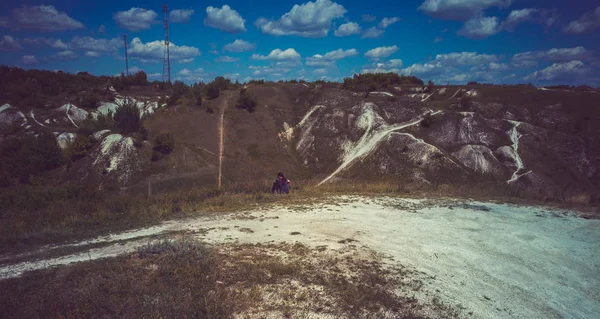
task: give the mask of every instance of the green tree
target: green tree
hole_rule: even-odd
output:
[[[125,134],[130,133],[139,132],[141,128],[140,112],[135,103],[129,100],[127,100],[124,105],[118,108],[114,116],[114,120],[116,129],[120,132]]]
[[[235,107],[245,109],[250,112],[254,112],[256,108],[257,104],[257,102],[255,98],[250,95],[250,92],[243,88],[240,90],[240,94],[237,102]]]
[[[91,146],[91,143],[88,136],[81,134],[77,134],[73,142],[69,146],[67,150],[67,154],[72,161],[76,161],[86,156],[88,151]]]
[[[156,136],[154,146],[154,150],[164,154],[168,154],[173,151],[173,150],[175,146],[175,139],[173,135],[169,132],[162,132]]]
[[[209,83],[207,86],[207,90],[206,94],[208,99],[214,99],[218,97],[220,93],[220,91],[218,87],[213,83]]]

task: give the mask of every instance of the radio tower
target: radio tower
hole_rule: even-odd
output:
[[[128,67],[128,59],[127,44],[126,35],[123,36],[124,40],[125,53],[126,63],[126,75],[129,76]]]
[[[163,82],[167,82],[169,83],[171,82],[170,71],[170,63],[169,46],[169,42],[168,19],[168,8],[166,4],[163,6],[164,16],[165,38],[164,60],[163,65]]]

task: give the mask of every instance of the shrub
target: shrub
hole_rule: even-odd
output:
[[[167,101],[167,105],[169,106],[173,106],[177,104],[181,96],[180,93],[176,92],[174,92],[174,93],[170,95]]]
[[[246,109],[249,112],[254,112],[256,108],[257,104],[257,102],[255,98],[251,97],[249,92],[245,89],[243,87],[240,91],[240,93],[236,106],[238,108]]]
[[[342,87],[346,89],[350,89],[354,88],[358,90],[365,90],[370,87],[367,85],[373,84],[377,86],[387,87],[391,85],[414,84],[423,85],[424,83],[422,80],[414,76],[399,75],[395,73],[392,72],[388,73],[372,73],[356,74],[351,78],[344,78]]]
[[[206,111],[211,114],[215,113],[214,112],[214,109],[209,101],[207,104],[206,102]]]
[[[76,161],[86,156],[89,149],[91,145],[91,143],[87,135],[81,134],[77,134],[74,140],[71,144],[67,150],[67,155],[72,161]]]
[[[151,161],[155,162],[160,160],[164,158],[164,154],[153,149],[151,157]]]
[[[93,92],[88,91],[78,96],[77,101],[78,106],[84,108],[95,109],[98,105],[100,101],[100,99],[99,95]]]
[[[433,81],[429,80],[427,84],[426,92],[431,92],[434,86],[434,85]]]
[[[422,127],[427,128],[431,127],[435,122],[435,117],[431,114],[433,113],[430,113],[426,114],[420,124]]]
[[[201,106],[203,101],[202,99],[202,95],[200,94],[199,94],[195,96],[195,102],[196,106]]]
[[[468,85],[478,85],[479,83],[475,81],[471,81],[466,84]]]
[[[98,114],[95,120],[92,116],[90,112],[87,117],[81,125],[80,124],[79,133],[86,135],[89,135],[99,131],[107,129],[112,130],[114,127],[114,119],[111,111],[106,115]]]
[[[143,147],[143,140],[144,140],[141,134],[137,132],[135,134],[134,132],[131,136],[135,147],[139,147],[137,148]]]
[[[460,100],[460,108],[463,110],[468,110],[472,109],[473,104],[471,98],[467,96],[462,96]]]
[[[141,130],[140,128],[140,133],[143,140],[148,140],[149,131],[148,130],[146,127],[147,126],[142,125]]]
[[[0,147],[0,166],[3,183],[9,182],[9,184],[16,179],[24,183],[28,183],[31,176],[37,176],[45,172],[61,166],[64,162],[63,152],[58,145],[57,141],[52,133],[43,132],[38,136],[26,136],[5,140]]]
[[[173,151],[173,150],[175,146],[175,140],[173,135],[169,132],[164,132],[159,134],[158,134],[155,139],[154,150],[155,150],[164,154],[168,154]]]
[[[121,133],[125,134],[130,133],[139,132],[141,128],[140,112],[136,105],[132,101],[128,100],[119,108],[118,108],[114,116],[114,120],[116,129]]]
[[[218,97],[220,93],[219,88],[213,83],[211,83],[207,85],[207,89],[206,94],[208,99],[214,99]]]

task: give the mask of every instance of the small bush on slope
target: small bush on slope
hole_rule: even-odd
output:
[[[257,102],[255,98],[251,96],[249,92],[245,89],[243,87],[240,91],[240,93],[236,106],[238,108],[245,109],[249,111],[250,112],[254,112],[256,108],[257,104]]]
[[[3,142],[0,148],[0,167],[5,185],[0,186],[7,186],[17,179],[21,182],[28,183],[31,176],[38,176],[44,172],[54,169],[60,166],[64,163],[64,159],[62,151],[58,145],[55,137],[50,133],[43,132],[38,137],[30,136],[9,139]]]
[[[97,116],[95,120],[90,113],[84,122],[80,125],[79,132],[85,135],[89,135],[99,131],[107,129],[112,130],[115,124],[112,112],[108,112],[108,115],[99,114]]]
[[[175,146],[175,139],[172,133],[168,132],[164,132],[159,134],[158,134],[155,139],[154,150],[155,150],[164,154],[168,154],[173,151],[173,150]]]
[[[124,105],[118,108],[114,116],[115,126],[118,131],[125,134],[139,132],[141,128],[140,112],[136,105],[132,101],[127,101]]]
[[[67,155],[72,161],[76,161],[86,156],[87,152],[91,146],[91,143],[87,135],[82,134],[77,134],[74,140],[71,144],[67,150]]]

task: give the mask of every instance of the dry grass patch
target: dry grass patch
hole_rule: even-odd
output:
[[[108,317],[137,318],[266,318],[274,317],[299,318],[319,317],[324,318],[427,318],[434,311],[434,317],[453,317],[457,314],[449,309],[440,309],[433,305],[424,305],[410,295],[420,289],[421,283],[412,272],[402,268],[385,267],[372,252],[353,248],[342,251],[326,249],[311,249],[300,244],[244,245],[222,245],[209,247],[195,241],[185,239],[176,241],[158,241],[139,249],[137,253],[116,258],[81,263],[59,268],[28,273],[22,277],[0,281],[0,318],[104,318]]]

